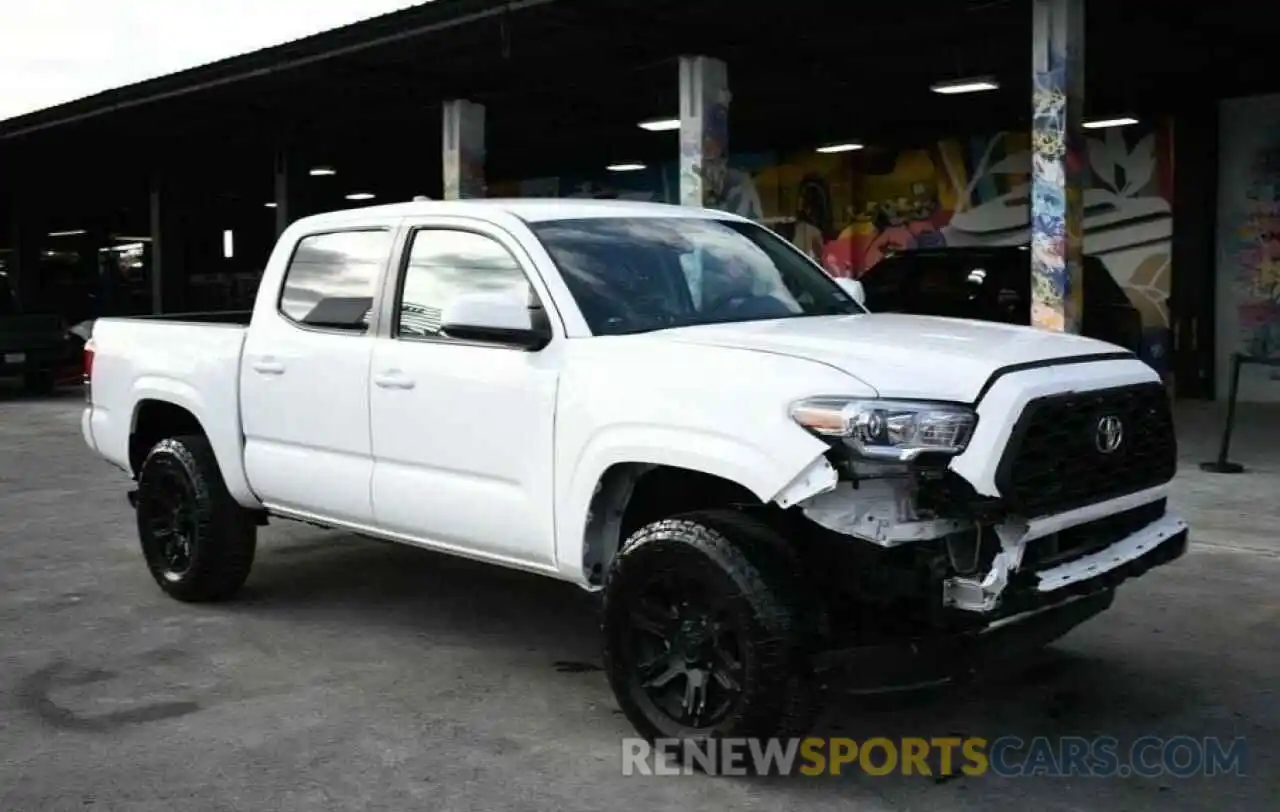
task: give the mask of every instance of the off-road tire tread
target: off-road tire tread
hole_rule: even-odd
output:
[[[201,435],[185,435],[162,440],[150,450],[139,471],[139,490],[146,488],[148,467],[161,457],[168,457],[186,472],[197,494],[199,529],[197,543],[200,553],[191,572],[180,582],[169,581],[153,570],[152,575],[164,591],[177,600],[194,603],[220,601],[232,597],[244,584],[252,567],[256,551],[257,524],[252,514],[237,503],[228,491],[212,448],[207,438]]]
[[[714,735],[730,737],[769,737],[785,729],[793,709],[791,699],[794,622],[792,608],[778,579],[767,574],[770,568],[762,565],[760,551],[747,551],[754,544],[733,538],[739,526],[703,512],[659,521],[638,530],[626,543],[611,563],[605,578],[602,616],[606,643],[604,657],[606,672],[625,715],[645,738],[652,740],[663,735],[626,696],[626,675],[611,648],[610,618],[614,601],[620,600],[618,585],[635,561],[660,553],[662,545],[687,545],[710,559],[735,586],[739,596],[749,604],[752,621],[747,643],[753,650],[757,668],[755,685],[747,689],[751,697],[745,713],[725,721]]]
[[[810,652],[819,644],[823,619],[821,605],[814,601],[805,586],[806,579],[800,554],[777,530],[761,518],[739,510],[711,509],[683,515],[679,518],[703,522],[736,542],[754,563],[775,594],[788,604],[791,614],[793,650],[791,656],[786,708],[777,736],[784,738],[804,736],[809,733],[825,706],[821,682],[809,666]]]

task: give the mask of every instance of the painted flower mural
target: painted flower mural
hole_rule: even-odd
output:
[[[801,154],[784,158],[773,154],[731,154],[719,200],[725,209],[762,221],[787,236],[834,275],[856,277],[893,252],[948,245],[1029,245],[1042,263],[1055,263],[1064,250],[1060,216],[1068,202],[1051,187],[1031,188],[1032,160],[1050,160],[1041,168],[1049,180],[1070,167],[1067,156],[1054,161],[1057,151],[1051,142],[1034,152],[1029,132],[1002,132],[968,139],[944,139],[925,147],[906,149],[877,148],[841,155]],[[1163,124],[1099,131],[1076,156],[1083,183],[1084,251],[1102,260],[1144,316],[1144,358],[1165,371],[1171,334],[1167,303],[1170,287],[1172,160],[1169,131]],[[648,172],[560,181],[561,194],[579,194],[587,183],[593,196],[611,196],[679,202],[680,164],[675,162]],[[1059,308],[1041,307],[1032,315],[1048,329],[1064,329]],[[1034,195],[1048,216],[1032,233],[1031,204]],[[544,182],[518,194],[548,188]],[[1042,302],[1055,291],[1041,288]]]

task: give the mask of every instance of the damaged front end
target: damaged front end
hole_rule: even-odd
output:
[[[846,615],[859,641],[878,636],[889,616],[893,633],[979,631],[1014,618],[1025,619],[1062,604],[1113,590],[1122,581],[1184,554],[1187,541],[1187,524],[1167,512],[1164,486],[1173,474],[1161,461],[1136,490],[1032,517],[1007,498],[982,495],[948,463],[964,450],[977,422],[977,415],[963,406],[824,399],[799,403],[792,415],[831,447],[774,500],[801,524],[816,578],[827,581],[829,595],[845,594],[835,603],[862,609]],[[1016,458],[1020,449],[1011,447],[1003,452]]]

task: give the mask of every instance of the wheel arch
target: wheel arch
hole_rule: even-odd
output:
[[[220,416],[216,410],[211,414],[197,390],[188,384],[168,379],[143,378],[134,386],[132,392],[134,405],[129,424],[127,455],[131,475],[136,476],[147,451],[162,439],[180,434],[199,434],[208,439],[228,490],[237,502],[248,509],[261,507],[245,476],[238,414]]]
[[[159,441],[182,435],[194,435],[207,436],[202,423],[195,413],[185,406],[163,399],[148,397],[136,403],[130,426],[128,455],[130,471],[136,478],[148,453]]]
[[[621,516],[642,477],[655,475],[692,482],[694,492],[713,498],[676,502],[682,511],[725,506],[730,500],[762,507],[787,494],[817,464],[829,471],[824,455],[828,449],[825,444],[799,430],[773,443],[755,443],[737,436],[709,430],[641,425],[618,425],[596,434],[585,446],[559,498],[557,559],[562,575],[591,589],[599,586],[606,565],[624,539]]]
[[[617,462],[602,473],[594,490],[582,528],[581,557],[582,576],[592,588],[602,585],[609,563],[629,537],[641,527],[669,516],[710,508],[739,507],[744,509],[761,508],[766,504],[759,495],[744,485],[722,474],[699,469],[652,462]]]

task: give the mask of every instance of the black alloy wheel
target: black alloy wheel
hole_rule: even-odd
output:
[[[637,598],[627,621],[627,656],[635,671],[631,685],[636,701],[662,713],[683,727],[696,730],[713,728],[727,717],[742,697],[744,633],[725,593],[709,585],[704,579],[690,574],[669,571],[657,573]]]
[[[170,582],[180,582],[191,569],[196,539],[200,531],[197,510],[196,494],[188,479],[177,466],[167,465],[158,467],[148,488],[139,494],[138,517],[140,526],[145,523],[147,527],[143,535],[149,563],[160,578]]]
[[[221,600],[234,594],[246,581],[256,553],[256,520],[253,514],[237,503],[227,489],[210,443],[204,436],[192,435],[162,440],[151,449],[139,470],[136,509],[138,534],[148,568],[157,584],[169,595],[179,600],[193,602]]]
[[[799,632],[792,591],[783,582],[789,565],[760,541],[774,532],[767,527],[730,515],[732,511],[705,511],[656,522],[636,532],[610,564],[604,588],[603,625],[605,666],[612,690],[625,716],[643,737],[694,741],[712,738],[774,736],[808,724],[806,685],[795,676],[802,671],[798,654]]]

